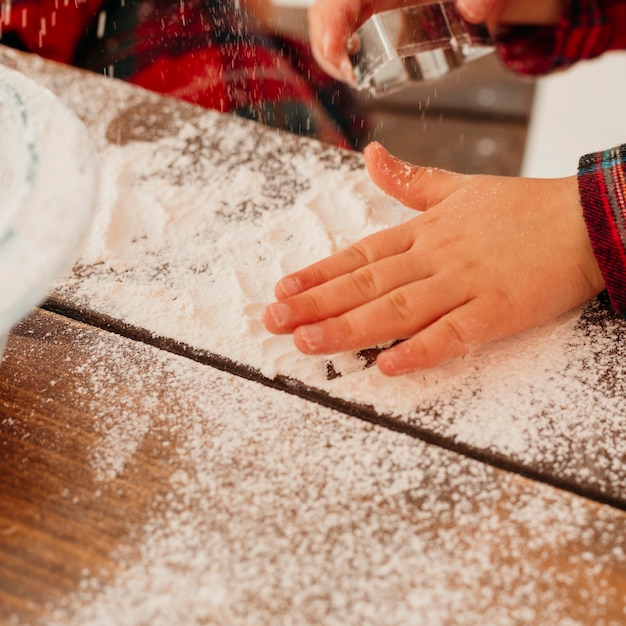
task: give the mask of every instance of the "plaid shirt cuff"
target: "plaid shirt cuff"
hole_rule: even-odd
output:
[[[615,311],[622,315],[626,315],[626,144],[613,149],[584,156],[579,161],[578,183],[584,216],[594,253],[603,276],[611,303]]]
[[[580,60],[593,58],[608,50],[622,45],[615,18],[626,19],[626,5],[616,0],[570,0],[558,24],[546,26],[500,25],[494,35],[499,55],[507,67],[518,73],[530,75],[541,75],[567,67]]]

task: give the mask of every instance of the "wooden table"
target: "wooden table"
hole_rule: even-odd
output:
[[[225,229],[241,229],[242,242],[249,245],[250,222],[262,233],[303,203],[320,198],[315,186],[332,186],[342,177],[363,186],[359,157],[157,97],[101,77],[83,74],[3,49],[0,62],[9,63],[54,90],[86,123],[102,156],[103,172],[129,150],[125,178],[104,181],[105,188],[133,190],[136,206],[164,190],[154,179],[158,159],[165,158],[176,194],[166,197],[170,228],[136,238],[139,215],[128,207],[129,243],[95,262],[98,250],[88,249],[72,273],[57,285],[47,304],[14,328],[0,372],[0,623],[37,625],[282,624],[428,625],[441,624],[622,624],[626,622],[626,466],[620,338],[625,326],[597,302],[548,328],[505,342],[424,378],[409,377],[389,385],[389,397],[372,398],[367,389],[378,384],[365,356],[323,362],[327,376],[294,361],[291,352],[270,371],[256,356],[255,302],[246,304],[242,335],[231,341],[184,333],[192,314],[183,296],[197,287],[157,259],[157,249],[170,249],[174,230],[194,211],[218,206],[208,225],[205,277],[223,262],[244,284],[248,251],[220,248]],[[162,320],[149,311],[123,308],[129,292],[148,302],[162,292]],[[255,197],[226,179],[244,171],[258,176]],[[297,160],[305,158],[318,164],[306,180]],[[208,182],[207,173],[227,181],[221,194]],[[202,287],[220,294],[218,275]],[[205,199],[196,183],[204,179],[213,196]],[[212,331],[225,321],[214,311]],[[254,294],[254,277],[241,290]],[[180,160],[196,145],[192,160]],[[102,204],[117,202],[105,192]]]

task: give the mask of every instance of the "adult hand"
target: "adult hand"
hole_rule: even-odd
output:
[[[358,50],[358,42],[353,38],[360,25],[375,13],[406,6],[432,3],[433,0],[318,0],[309,8],[309,34],[313,55],[323,70],[331,76],[350,84],[354,84],[354,74],[348,53]],[[457,0],[458,11],[469,21],[477,23],[486,21],[491,28],[499,21],[517,23],[553,23],[557,21],[567,0]]]
[[[605,287],[592,251],[582,215],[575,176],[558,179],[529,179],[478,175],[470,176],[414,166],[394,158],[379,144],[370,144],[364,154],[371,178],[387,193],[412,208],[423,212],[401,225],[368,237],[344,250],[282,279],[275,288],[276,302],[267,307],[262,318],[267,329],[274,333],[293,333],[296,347],[306,354],[327,354],[360,349],[399,339],[404,340],[378,355],[377,365],[384,374],[395,375],[437,365],[464,354],[491,341],[543,323],[587,301]]]
[[[354,84],[354,75],[349,56],[350,52],[356,51],[353,35],[361,24],[365,22],[372,14],[414,4],[420,4],[419,0],[317,0],[308,10],[309,36],[314,57],[322,69],[331,76],[350,84]]]

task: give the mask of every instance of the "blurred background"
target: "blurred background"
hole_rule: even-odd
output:
[[[444,79],[428,84],[423,84],[383,98],[359,96],[369,112],[372,125],[371,138],[379,141],[395,154],[414,163],[451,169],[462,172],[547,177],[567,176],[576,172],[579,157],[584,153],[609,148],[626,141],[626,122],[622,111],[626,97],[626,83],[616,78],[626,75],[626,53],[610,53],[597,60],[585,62],[565,72],[534,80],[517,76],[504,69],[493,55],[474,61]],[[307,9],[312,0],[273,0],[273,25],[280,31],[307,36]]]

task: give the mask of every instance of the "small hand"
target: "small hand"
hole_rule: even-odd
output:
[[[379,354],[377,365],[384,374],[395,375],[433,366],[463,355],[495,339],[537,326],[587,301],[604,288],[603,280],[591,249],[578,196],[576,177],[544,180],[485,176],[469,176],[414,166],[394,158],[378,144],[369,145],[364,155],[371,178],[387,193],[412,208],[424,212],[398,226],[370,236],[340,252],[280,280],[275,289],[277,302],[269,305],[262,316],[266,328],[273,333],[293,333],[295,345],[306,354],[327,354],[360,349],[399,339],[404,340]]]

